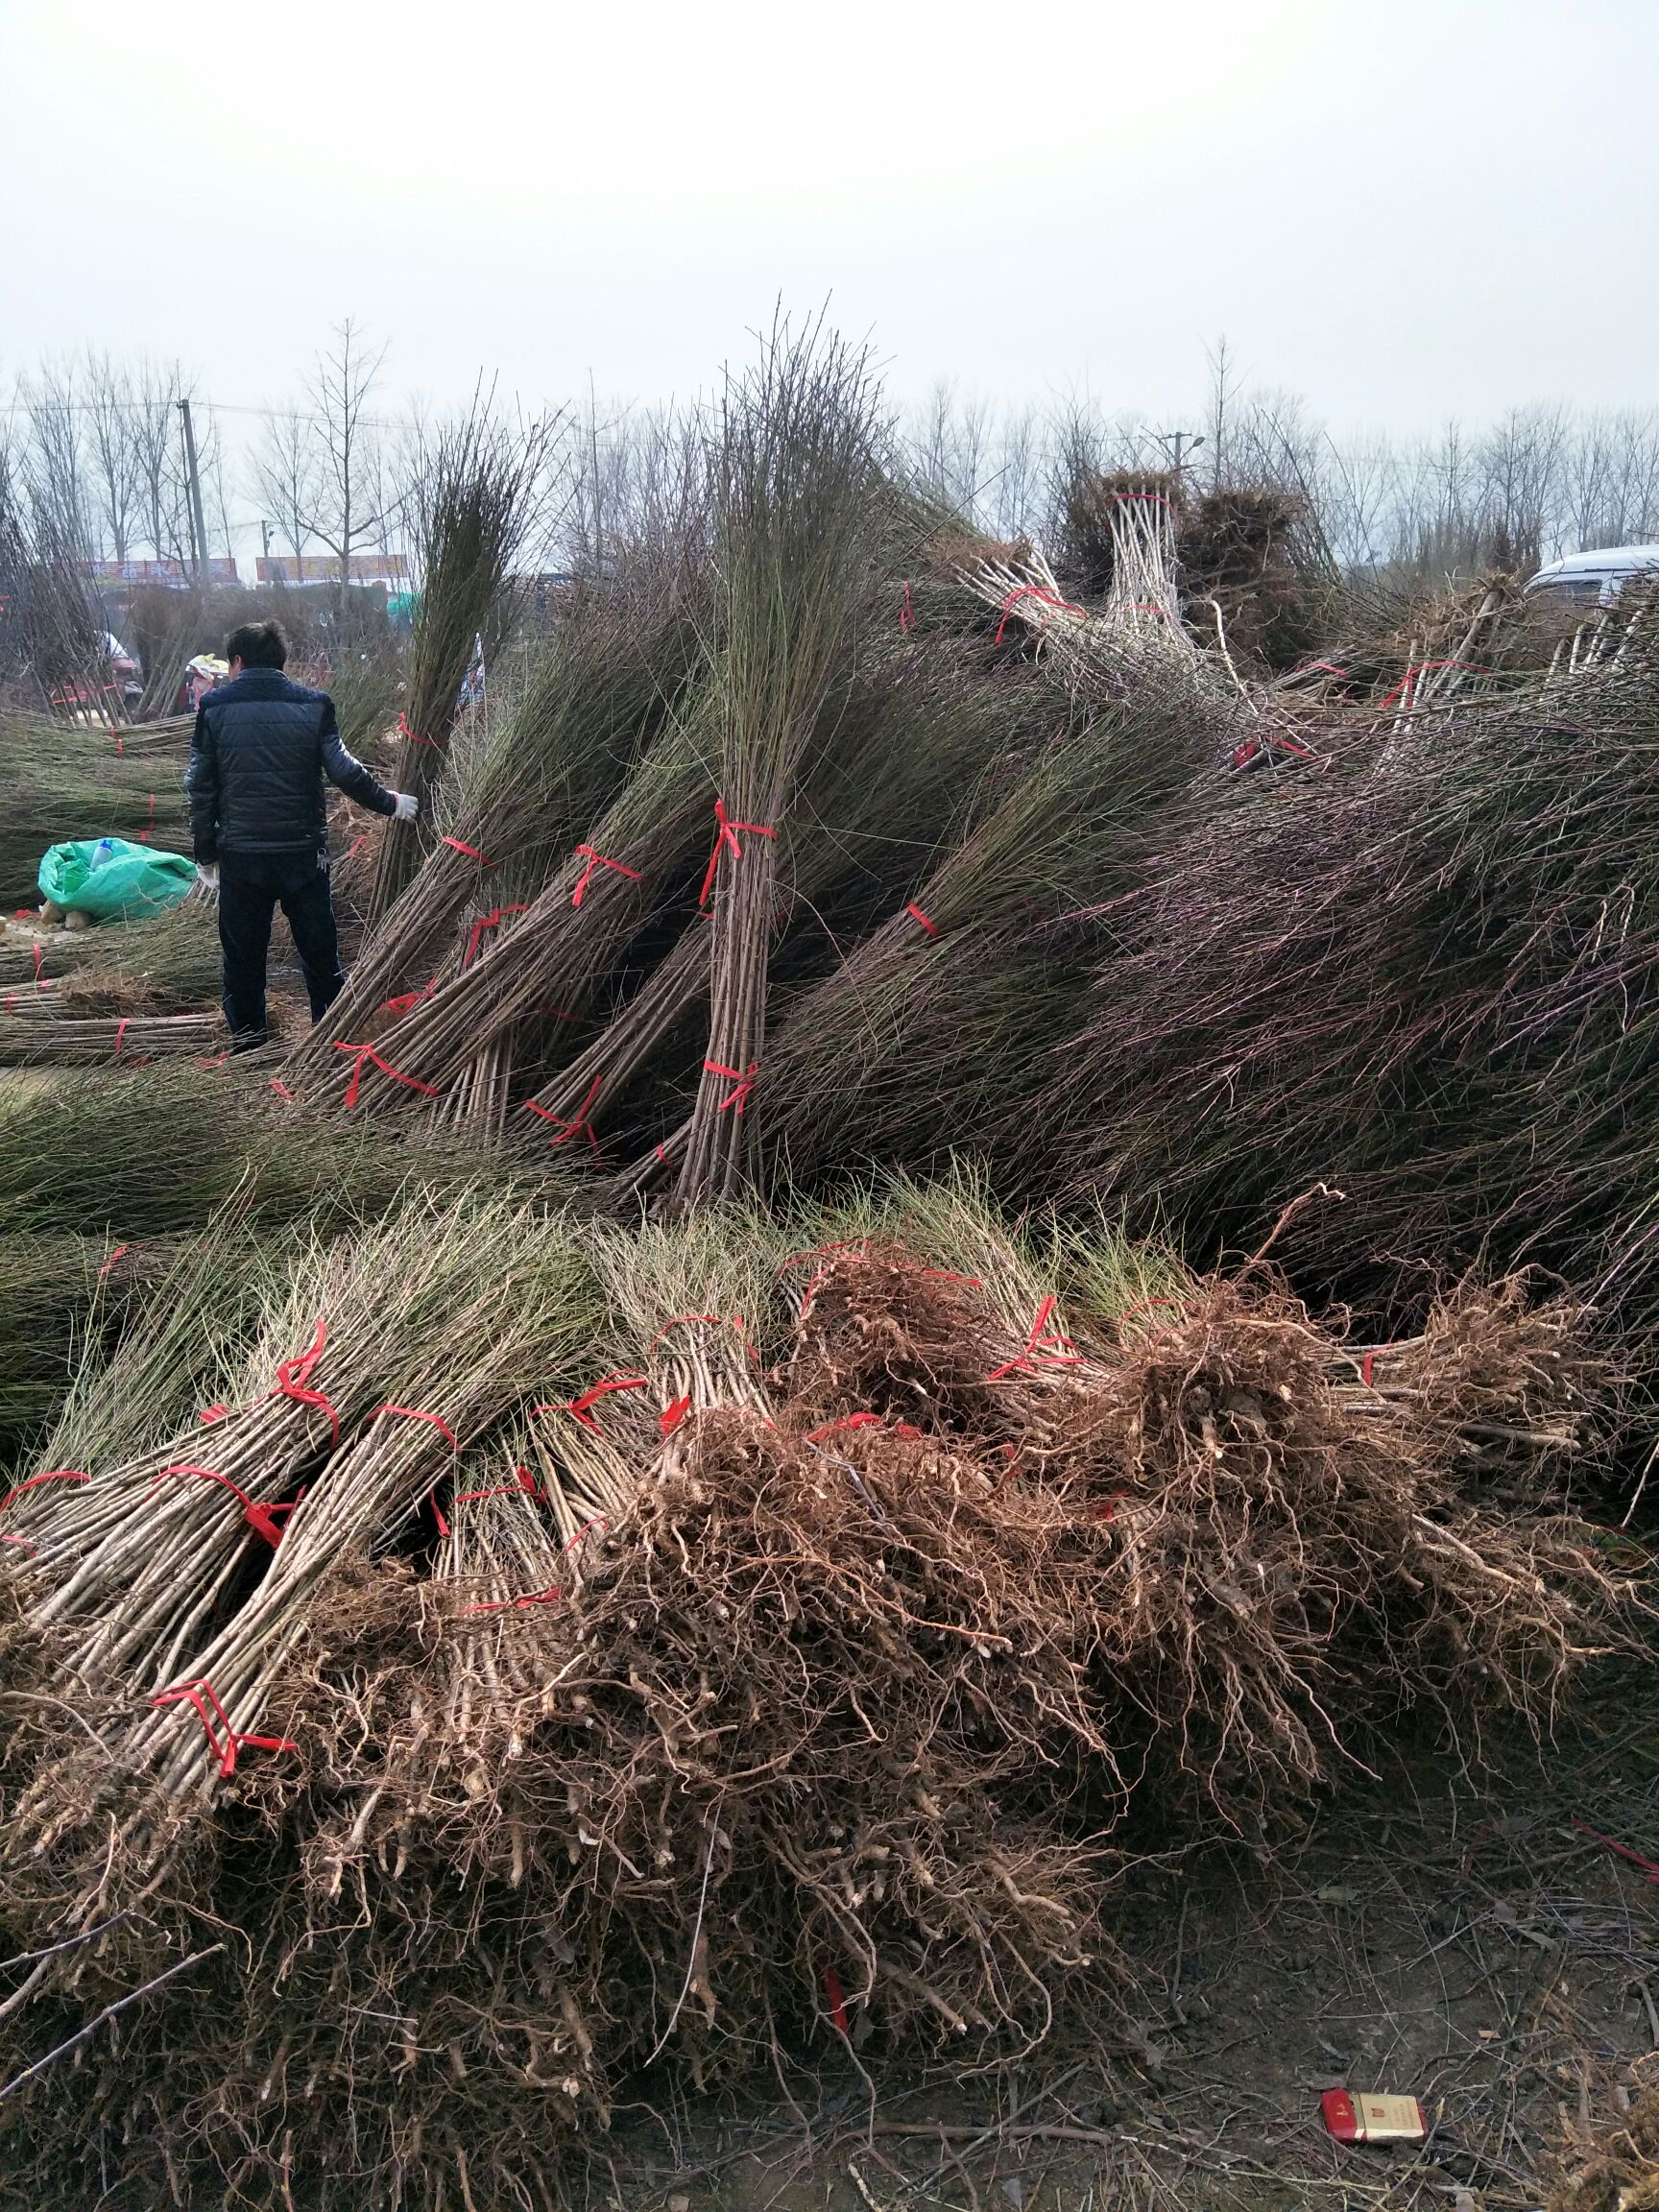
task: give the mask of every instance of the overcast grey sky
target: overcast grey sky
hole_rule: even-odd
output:
[[[265,8],[189,0],[0,0],[0,374],[83,344],[180,356],[221,405],[286,397],[333,323],[349,313],[389,345],[389,397],[463,398],[482,365],[528,401],[598,394],[647,402],[702,390],[781,296],[874,340],[902,399],[950,376],[966,392],[1015,404],[1086,391],[1107,408],[1190,409],[1204,388],[1203,344],[1223,332],[1257,381],[1296,388],[1334,425],[1418,430],[1536,397],[1637,405],[1658,398],[1659,0],[1052,0],[1041,7],[837,0],[835,5],[534,0],[279,0]]]

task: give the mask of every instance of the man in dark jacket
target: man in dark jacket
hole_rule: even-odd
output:
[[[279,903],[289,924],[308,991],[313,1022],[320,1019],[344,986],[329,884],[324,776],[358,804],[383,815],[410,819],[418,812],[418,799],[387,790],[347,751],[339,734],[334,705],[326,693],[292,683],[283,675],[287,644],[276,622],[241,625],[226,641],[228,679],[207,691],[198,709],[186,779],[195,860],[202,881],[218,891],[224,1008],[234,1052],[252,1049],[267,1042],[266,973],[274,908]]]

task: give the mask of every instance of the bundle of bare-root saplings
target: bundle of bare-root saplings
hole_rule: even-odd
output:
[[[12,1978],[0,2037],[8,2078],[123,1999],[119,2039],[24,2081],[8,2102],[9,2186],[125,2184],[180,2203],[306,2176],[316,2202],[481,2203],[528,2190],[641,2067],[705,2082],[856,2044],[865,2057],[942,2046],[967,2066],[1043,2037],[1079,1988],[1097,2004],[1134,1973],[1115,1944],[1116,1898],[1142,1819],[1235,1835],[1365,1755],[1322,1716],[1427,1706],[1462,1736],[1479,1714],[1543,1714],[1582,1655],[1619,1632],[1620,1591],[1577,1528],[1547,1506],[1550,1470],[1587,1437],[1603,1378],[1575,1348],[1571,1312],[1503,1296],[1436,1322],[1411,1350],[1411,1391],[1386,1391],[1271,1278],[1205,1279],[1106,1230],[1058,1242],[1018,1233],[965,1185],[895,1189],[798,1219],[709,1214],[627,1230],[484,1194],[411,1203],[358,1238],[244,1238],[229,1222],[191,1244],[102,1365],[87,1364],[57,1430],[5,1503],[4,1853],[0,1903]],[[1497,1430],[1531,1433],[1529,1507],[1487,1502]],[[213,1330],[187,1325],[214,1285]]]

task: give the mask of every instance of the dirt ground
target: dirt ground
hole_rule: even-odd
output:
[[[592,2151],[587,2205],[692,2212],[1106,2212],[1106,2207],[1255,2212],[1425,2207],[1472,2212],[1541,2205],[1593,2122],[1615,2112],[1632,2060],[1659,2047],[1659,1881],[1575,1822],[1659,1863],[1659,1688],[1651,1670],[1603,1673],[1582,1716],[1541,1751],[1527,1741],[1489,1741],[1485,1772],[1407,1746],[1376,1758],[1377,1778],[1328,1803],[1265,1859],[1215,1848],[1146,1866],[1133,1880],[1121,1936],[1142,1983],[1127,2014],[1070,2024],[1039,2056],[978,2079],[933,2069],[871,2074],[826,2023],[827,2056],[813,2084],[755,2081],[752,2097],[661,2111],[635,2105]],[[1319,2091],[1338,2085],[1416,2095],[1431,2125],[1424,2144],[1344,2148],[1323,2130]]]

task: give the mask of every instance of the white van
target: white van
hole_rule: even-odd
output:
[[[1525,595],[1541,594],[1585,606],[1607,606],[1617,599],[1624,584],[1633,578],[1659,570],[1659,543],[1597,549],[1570,555],[1541,569],[1525,585]]]

